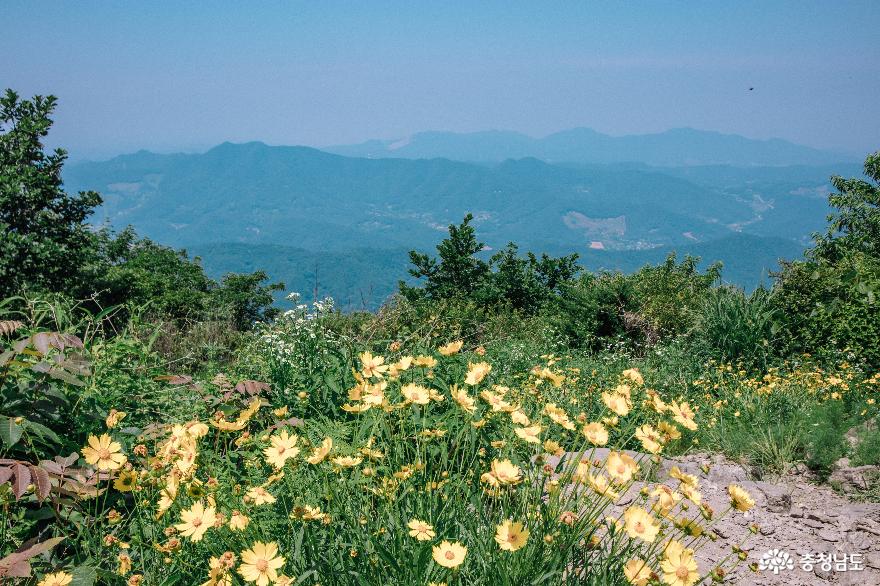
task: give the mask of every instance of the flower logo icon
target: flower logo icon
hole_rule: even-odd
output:
[[[776,575],[783,570],[792,570],[794,566],[794,561],[786,551],[774,548],[764,553],[759,561],[759,569],[763,571],[770,570]]]

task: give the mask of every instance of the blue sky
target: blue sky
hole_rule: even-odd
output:
[[[780,137],[802,144],[863,154],[880,148],[880,57],[878,1],[570,2],[404,2],[356,1],[172,2],[3,0],[0,45],[0,83],[23,94],[52,93],[61,98],[51,142],[69,148],[72,158],[99,158],[143,148],[160,151],[199,150],[224,141],[262,140],[271,144],[325,145],[357,142],[371,138],[399,138],[420,130],[514,130],[537,136],[582,125],[612,134],[648,133],[684,125],[760,138]]]

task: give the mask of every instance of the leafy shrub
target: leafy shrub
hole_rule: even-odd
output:
[[[778,310],[774,305],[769,291],[763,288],[756,289],[749,297],[739,288],[719,287],[708,292],[703,303],[696,316],[693,329],[689,333],[694,347],[707,357],[724,363],[740,363],[751,369],[765,369],[780,351],[777,336],[778,326],[776,321]]]

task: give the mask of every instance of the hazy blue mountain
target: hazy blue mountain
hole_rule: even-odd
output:
[[[725,278],[752,288],[779,257],[798,256],[811,233],[824,227],[830,167],[654,167],[639,163],[591,164],[551,164],[536,158],[508,159],[498,163],[470,163],[441,159],[372,159],[340,156],[305,147],[271,147],[261,143],[225,144],[201,154],[158,155],[144,151],[106,161],[69,165],[64,174],[68,189],[98,189],[107,200],[95,218],[119,229],[129,224],[153,240],[200,254],[211,274],[266,268],[274,278],[287,281],[290,288],[310,294],[314,286],[314,267],[318,266],[320,289],[334,295],[350,307],[375,306],[392,291],[397,280],[406,276],[406,250],[432,250],[448,227],[470,211],[487,255],[514,240],[525,250],[557,254],[580,253],[587,267],[629,270],[662,259],[671,248],[726,262]],[[845,175],[856,168],[843,165],[836,168]]]
[[[372,140],[359,144],[328,147],[322,150],[348,156],[375,158],[447,158],[455,160],[479,162],[499,162],[509,158],[535,157],[550,162],[610,163],[621,162],[640,162],[652,165],[671,166],[716,165],[761,166],[800,165],[820,165],[858,160],[852,155],[819,150],[778,139],[756,140],[736,135],[685,128],[673,129],[661,133],[613,137],[587,128],[576,128],[537,138],[514,132],[494,131],[467,133],[437,132],[422,132],[400,140]]]

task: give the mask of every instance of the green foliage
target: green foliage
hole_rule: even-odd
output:
[[[562,285],[560,294],[547,309],[546,314],[548,321],[570,347],[598,350],[609,340],[626,339],[637,342],[645,342],[644,333],[629,329],[627,316],[632,316],[638,308],[631,279],[619,273],[604,273],[597,275],[586,273],[576,280]]]
[[[233,327],[239,331],[250,330],[255,322],[269,322],[281,312],[277,307],[273,307],[274,300],[273,292],[283,291],[285,287],[284,283],[262,284],[269,276],[263,271],[257,271],[250,274],[228,274],[223,277],[219,287],[214,290],[213,295],[215,301],[230,317]]]
[[[577,254],[556,258],[543,254],[539,259],[533,252],[522,257],[516,244],[510,243],[486,262],[474,256],[485,249],[485,245],[477,240],[475,230],[470,224],[473,219],[472,214],[467,214],[461,225],[449,225],[449,236],[437,246],[439,260],[415,251],[409,252],[413,267],[409,273],[417,279],[425,279],[423,288],[411,287],[401,280],[399,287],[401,294],[412,303],[421,300],[434,301],[444,299],[470,299],[485,307],[506,307],[532,316],[582,270],[577,264]]]
[[[868,181],[857,178],[832,177],[831,183],[839,191],[829,196],[829,202],[835,211],[828,218],[829,225],[826,234],[816,236],[816,245],[809,255],[814,258],[834,262],[853,252],[860,252],[875,259],[880,258],[880,151],[867,156],[864,165],[864,173]]]
[[[748,296],[740,289],[725,286],[712,289],[705,297],[703,305],[697,312],[693,329],[688,333],[695,349],[707,357],[722,362],[741,364],[750,369],[766,369],[779,351],[779,344],[777,320],[779,314],[769,289],[759,288]]]
[[[102,201],[97,193],[88,190],[72,196],[62,189],[61,170],[67,155],[61,148],[47,154],[42,143],[52,124],[51,115],[57,105],[55,96],[36,96],[31,100],[21,100],[15,92],[8,89],[0,99],[0,233],[4,234],[0,242],[0,298],[7,297],[25,288],[59,291],[75,287],[94,250],[93,236],[83,222]]]
[[[634,291],[640,303],[639,313],[645,318],[661,337],[680,335],[688,330],[694,314],[721,275],[721,263],[713,263],[701,274],[698,267],[700,259],[688,255],[678,264],[675,252],[669,254],[664,263],[654,266],[649,265],[632,275]]]
[[[778,275],[774,294],[790,351],[829,353],[843,348],[875,368],[880,368],[880,256],[880,185],[880,152],[867,157],[863,170],[870,180],[835,178],[831,180],[839,192],[830,196],[829,201],[836,211],[830,216],[827,234],[817,235],[814,248],[808,251],[806,261],[784,263]]]
[[[469,224],[473,219],[473,214],[467,214],[461,225],[449,225],[449,237],[440,242],[437,246],[439,261],[426,254],[414,251],[410,251],[410,259],[414,268],[410,269],[410,274],[417,279],[425,279],[424,289],[415,289],[401,282],[400,287],[401,293],[412,302],[421,298],[434,299],[446,299],[456,297],[467,297],[482,287],[489,274],[489,266],[486,262],[473,257],[484,249],[485,245],[477,240],[475,229]]]

